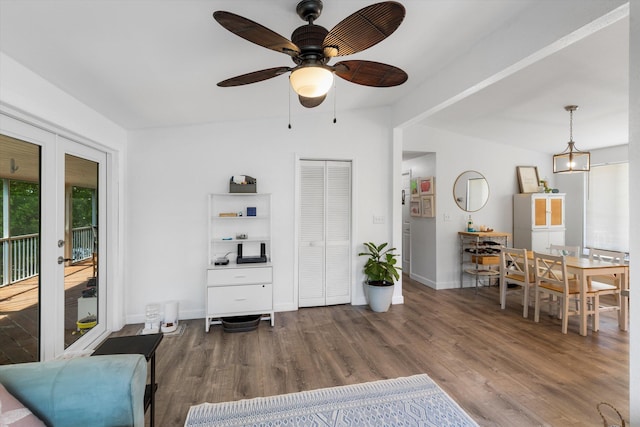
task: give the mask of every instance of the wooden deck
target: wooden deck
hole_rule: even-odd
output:
[[[0,288],[0,365],[5,364],[30,362],[39,360],[39,308],[38,304],[39,284],[38,276]],[[65,268],[65,346],[69,345],[79,338],[76,333],[77,309],[77,301],[93,272],[91,259]]]

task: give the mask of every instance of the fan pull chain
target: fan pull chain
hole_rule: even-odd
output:
[[[334,90],[333,94],[334,102],[334,116],[333,121],[334,125],[337,121],[336,116],[336,99],[337,95],[336,84],[335,77],[334,80]]]
[[[288,121],[289,121],[288,125],[288,129],[292,129],[291,122],[291,85],[289,81],[288,88],[289,86],[288,95]],[[289,78],[290,80],[290,75]]]

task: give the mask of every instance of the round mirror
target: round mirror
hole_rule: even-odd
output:
[[[454,198],[458,206],[463,210],[469,212],[474,212],[480,210],[487,203],[489,196],[489,186],[487,181],[483,175],[476,171],[465,171],[459,175],[454,184],[453,193]]]

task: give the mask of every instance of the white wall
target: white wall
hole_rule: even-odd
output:
[[[435,240],[431,239],[423,241],[423,252],[436,251],[436,276],[434,284],[430,277],[427,284],[438,289],[458,288],[460,284],[459,231],[464,231],[469,214],[458,207],[453,197],[453,185],[459,174],[467,170],[475,170],[483,174],[489,183],[490,197],[484,208],[471,214],[475,224],[488,226],[497,231],[512,233],[513,222],[512,213],[512,195],[518,192],[516,166],[526,165],[537,166],[540,177],[552,176],[552,161],[549,155],[484,140],[476,139],[437,129],[416,125],[406,128],[403,137],[403,149],[407,151],[425,151],[435,153],[435,164],[437,189],[436,194],[436,212],[435,225],[437,229]],[[475,281],[469,278],[465,281],[465,286],[475,286]]]
[[[245,174],[258,178],[258,192],[272,193],[273,231],[272,257],[274,265],[274,301],[276,312],[297,309],[294,270],[294,226],[295,222],[294,185],[296,156],[311,158],[353,160],[354,220],[353,240],[357,254],[363,241],[390,241],[391,237],[391,134],[388,108],[358,112],[343,112],[338,123],[333,125],[330,117],[309,112],[293,119],[293,129],[289,130],[284,119],[279,121],[267,120],[135,131],[131,132],[127,176],[127,271],[126,310],[128,323],[142,322],[145,304],[170,300],[179,300],[180,318],[204,318],[205,279],[207,264],[207,193],[228,192],[228,179],[235,174]],[[364,258],[353,257],[354,287],[351,300],[357,304],[365,304],[362,288]],[[384,216],[385,224],[373,224],[373,215]]]

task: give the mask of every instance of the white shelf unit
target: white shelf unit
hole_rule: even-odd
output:
[[[219,324],[222,317],[229,317],[251,315],[261,315],[263,320],[270,320],[272,327],[274,323],[273,296],[273,266],[271,260],[271,195],[256,193],[209,194],[209,242],[206,299],[205,329],[208,333],[211,324]],[[238,244],[242,243],[242,257],[259,257],[261,253],[261,245],[265,246],[266,262],[248,263],[237,264]],[[226,255],[229,260],[228,265],[215,265],[215,259]],[[248,215],[248,208],[255,208],[255,216]],[[238,238],[243,233],[247,238]],[[225,216],[233,213],[238,216]]]

